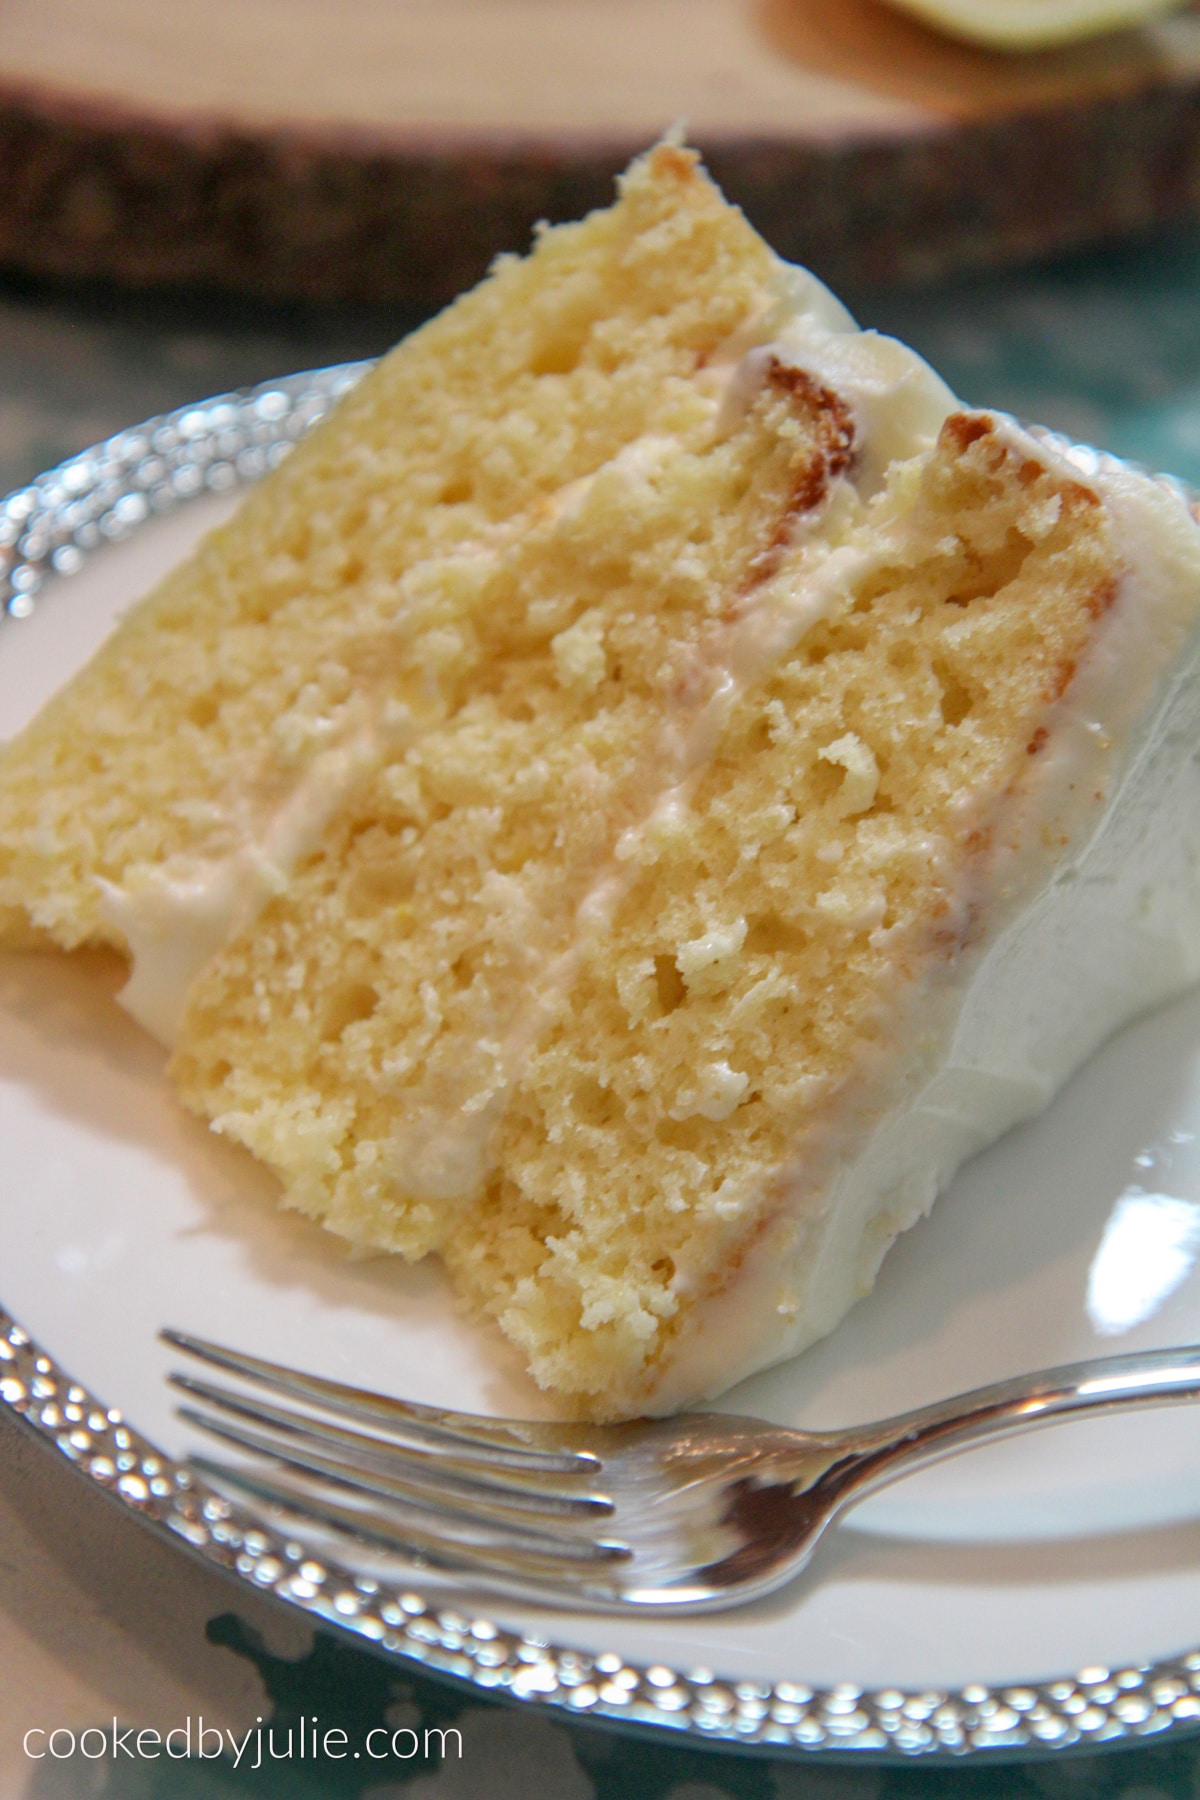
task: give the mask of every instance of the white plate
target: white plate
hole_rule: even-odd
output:
[[[714,1671],[743,1691],[659,1676],[639,1686],[644,1723],[671,1723],[670,1693],[694,1722],[696,1692],[732,1692],[733,1713],[713,1702],[710,1730],[786,1744],[878,1746],[878,1690],[958,1692],[959,1717],[939,1733],[910,1706],[908,1734],[886,1740],[908,1748],[1024,1743],[1119,1734],[1186,1720],[1200,1614],[1200,1414],[1181,1408],[1070,1425],[958,1458],[873,1498],[829,1538],[805,1577],[777,1597],[726,1615],[644,1621],[491,1609],[511,1627],[608,1658],[576,1703],[620,1715],[623,1702],[595,1698],[615,1664]],[[53,1359],[174,1457],[189,1447],[163,1379],[170,1359],[155,1334],[166,1323],[345,1379],[452,1406],[516,1413],[544,1410],[506,1345],[457,1316],[436,1268],[349,1258],[339,1241],[275,1207],[273,1180],[179,1109],[164,1078],[162,1051],[113,1004],[121,971],[107,958],[0,957],[0,1142],[4,1147],[2,1303]],[[1200,995],[1137,1022],[1094,1059],[1045,1116],[978,1159],[888,1258],[876,1289],[823,1345],[730,1393],[727,1407],[815,1428],[867,1420],[1036,1366],[1200,1339]],[[0,733],[12,733],[100,641],[114,618],[233,504],[207,491],[163,516],[138,506],[68,581],[52,575],[33,615],[0,631]],[[211,470],[230,409],[261,407],[263,443],[278,437],[312,386],[299,377],[272,390],[288,402],[217,401],[165,446]],[[515,1681],[457,1653],[444,1623],[425,1638],[388,1632],[386,1643],[476,1680],[569,1700],[559,1651],[552,1681]],[[114,519],[114,492],[168,493],[129,433],[106,453],[117,472],[93,510]],[[47,520],[102,484],[102,463],[85,475],[45,477],[35,504]],[[1013,1682],[1039,1691],[1009,1714],[990,1690]],[[67,518],[76,542],[98,533]],[[833,1731],[841,1685],[846,1730]],[[1053,1682],[1087,1667],[1088,1682]]]

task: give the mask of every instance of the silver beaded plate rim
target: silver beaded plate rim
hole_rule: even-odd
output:
[[[1200,1648],[1167,1660],[1117,1669],[1089,1667],[1054,1680],[919,1691],[724,1679],[711,1669],[637,1665],[618,1652],[582,1652],[460,1610],[441,1593],[421,1592],[419,1570],[411,1587],[359,1575],[295,1542],[267,1511],[228,1500],[155,1446],[64,1370],[0,1306],[0,1403],[129,1511],[224,1572],[393,1657],[486,1693],[636,1730],[792,1756],[917,1757],[1008,1756],[1131,1742],[1200,1726]],[[189,406],[131,428],[68,460],[0,502],[0,609],[14,621],[29,616],[48,581],[77,572],[91,551],[200,494],[227,492],[264,475],[367,369],[361,361],[293,376]],[[1123,463],[1041,431],[1039,439],[1087,475]],[[1159,479],[1191,501],[1178,483]]]

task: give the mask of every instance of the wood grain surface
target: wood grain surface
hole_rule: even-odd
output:
[[[109,277],[135,284],[199,283],[275,297],[435,303],[476,277],[498,250],[523,246],[537,217],[569,217],[608,198],[614,173],[671,123],[683,120],[718,177],[785,254],[810,262],[834,282],[920,278],[940,271],[1012,260],[1145,227],[1195,206],[1200,196],[1200,14],[1194,9],[1081,47],[1013,57],[949,42],[870,0],[202,0],[8,0],[0,10],[0,262],[37,273]]]

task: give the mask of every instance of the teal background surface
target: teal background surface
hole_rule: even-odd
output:
[[[962,397],[975,405],[991,405],[1200,484],[1200,228],[1189,226],[1148,242],[1077,257],[1046,267],[974,279],[924,292],[857,295],[859,320],[907,339],[933,363]]]
[[[981,1759],[937,1766],[759,1759],[662,1740],[643,1742],[525,1708],[507,1708],[420,1677],[329,1635],[293,1657],[272,1652],[239,1613],[234,1587],[207,1623],[209,1644],[258,1668],[278,1748],[302,1716],[345,1729],[353,1741],[375,1725],[459,1728],[463,1756],[377,1763],[292,1758],[251,1768],[252,1757],[145,1763],[43,1761],[32,1766],[20,1800],[78,1800],[99,1794],[125,1800],[217,1800],[217,1796],[349,1797],[365,1800],[736,1800],[1140,1800],[1200,1800],[1200,1738],[1180,1738],[1079,1755],[1054,1755],[1021,1763]],[[867,292],[846,296],[863,323],[903,336],[925,354],[968,402],[1002,408],[1200,484],[1200,226],[1188,225],[1144,243],[917,292]],[[10,488],[86,444],[146,416],[239,384],[380,350],[417,320],[394,311],[332,315],[250,309],[209,298],[132,298],[109,291],[45,289],[0,285],[0,489]]]

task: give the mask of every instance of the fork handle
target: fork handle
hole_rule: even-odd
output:
[[[1200,1398],[1200,1345],[1133,1353],[1052,1368],[976,1389],[855,1431],[832,1434],[841,1454],[826,1466],[825,1482],[844,1489],[844,1499],[858,1498],[921,1467],[983,1443],[1088,1413],[1113,1412]]]

